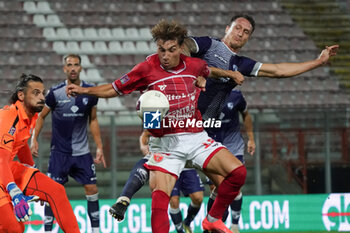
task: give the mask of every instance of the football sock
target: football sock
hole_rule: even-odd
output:
[[[174,209],[170,207],[169,210],[170,215],[173,222],[175,226],[177,232],[183,232],[184,230],[183,231],[182,220],[182,214],[179,208],[175,209]]]
[[[184,224],[188,226],[190,226],[191,223],[199,211],[201,206],[199,205],[200,206],[195,205],[192,201],[187,211],[187,215],[184,221]]]
[[[238,224],[240,216],[243,198],[242,197],[242,193],[240,192],[239,194],[230,205],[231,208],[232,224]]]
[[[100,220],[99,213],[99,206],[98,193],[91,195],[86,195],[87,203],[87,207],[88,215],[90,219],[92,229],[93,228],[99,228],[99,218]]]
[[[169,231],[170,226],[168,216],[168,207],[170,198],[165,192],[160,190],[157,190],[152,192],[152,209],[151,220],[152,232],[155,233],[168,233]]]
[[[44,213],[45,217],[44,222],[44,227],[45,231],[49,231],[48,232],[52,231],[54,218],[54,215],[51,208],[48,204],[49,203],[46,203],[44,209]]]
[[[239,193],[240,189],[243,185],[245,181],[246,175],[246,169],[243,165],[235,169],[228,175],[225,178],[220,185],[217,192],[218,193],[213,204],[211,210],[210,208],[209,215],[212,217],[217,219],[221,219],[225,211],[228,207],[229,205]],[[208,220],[210,221],[209,217]]]

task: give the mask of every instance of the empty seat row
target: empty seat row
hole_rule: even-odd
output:
[[[246,80],[241,87],[242,92],[292,92],[305,91],[305,93],[312,91],[339,91],[340,89],[338,80],[327,79],[323,80],[316,77],[314,77],[311,79],[305,79],[297,77],[291,78],[281,79],[255,78],[246,78]]]
[[[62,65],[62,61],[61,56],[53,52],[2,52],[2,56],[0,56],[0,67],[1,65],[20,66],[26,66],[39,65],[43,66]]]
[[[340,107],[349,105],[349,97],[345,93],[333,92],[307,92],[309,93],[301,92],[280,92],[282,93],[267,92],[262,95],[259,93],[250,93],[245,95],[247,101],[251,108],[263,108],[267,107],[272,108],[284,108],[282,107],[291,108],[320,107]]]
[[[43,36],[49,40],[109,40],[150,40],[152,37],[150,32],[150,28],[146,27],[140,28],[131,27],[129,28],[125,28],[119,27],[110,29],[106,27],[98,28],[58,28],[48,27],[43,29]]]
[[[107,43],[103,41],[92,42],[90,41],[84,41],[79,43],[75,41],[70,41],[66,42],[60,41],[54,41],[53,44],[53,49],[56,53],[61,54],[73,53],[84,54],[150,54],[156,51],[155,43],[149,43],[145,41],[138,41],[135,43],[131,41],[126,41],[122,42],[116,41],[112,41]]]
[[[32,1],[25,1],[23,4],[23,8],[27,13],[32,14],[49,14],[53,13],[53,10],[51,8],[49,3],[45,1],[38,1],[40,2]]]
[[[315,50],[317,49],[314,43],[314,42],[307,38],[292,38],[282,37],[278,38],[272,37],[268,37],[263,40],[261,38],[253,37],[249,41],[244,48],[245,51],[259,51],[264,50],[262,51],[286,50],[290,51],[291,50],[310,50],[314,49]]]
[[[199,1],[191,1],[187,2],[183,1],[174,2],[166,1],[162,2],[150,1],[139,1],[135,2],[129,1],[105,1],[101,2],[95,1],[60,1],[56,2],[50,3],[52,9],[59,12],[61,11],[65,12],[69,11],[76,12],[74,11],[93,12],[95,11],[100,12],[105,12],[112,11],[116,12],[139,13],[146,12],[153,13],[177,11],[186,13],[215,12],[221,11],[228,12],[239,11],[252,12],[263,11],[265,12],[282,11],[282,10],[277,1],[253,1],[249,2],[229,1]],[[34,6],[31,3],[30,7],[37,11],[41,8],[47,9],[46,4]]]
[[[137,25],[142,26],[148,26],[155,25],[161,18],[170,19],[174,19],[189,26],[213,26],[220,25],[224,27],[230,23],[231,16],[233,15],[218,11],[214,14],[201,13],[189,14],[182,12],[175,11],[167,12],[160,12],[155,14],[149,13],[135,13],[133,14],[121,12],[115,12],[109,11],[104,13],[98,12],[91,12],[87,13],[83,12],[63,12],[56,12],[62,22],[70,27],[79,26],[89,26],[93,25],[98,26],[106,25],[115,26],[133,26]],[[284,13],[273,13],[269,14],[263,13],[257,13],[254,17],[257,24],[264,25],[292,25],[294,24],[290,16]]]
[[[15,52],[30,52],[28,51],[41,52],[48,51],[48,52],[52,51],[52,47],[51,42],[47,42],[47,41],[43,39],[33,38],[0,38],[0,51]]]

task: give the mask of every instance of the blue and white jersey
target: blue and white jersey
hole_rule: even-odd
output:
[[[75,156],[84,155],[90,152],[88,142],[88,130],[87,132],[88,119],[91,113],[92,108],[97,105],[98,99],[97,97],[85,95],[79,95],[76,97],[67,97],[65,89],[67,85],[67,80],[51,88],[46,97],[46,106],[52,111],[52,131],[51,150],[66,153]],[[83,81],[82,80],[80,86],[89,87],[94,85]]]
[[[228,148],[235,156],[240,155],[244,155],[244,150],[245,146],[244,141],[240,132],[239,113],[243,113],[243,112],[247,111],[247,103],[245,99],[240,90],[233,89],[230,94],[224,103],[222,110],[218,119],[221,120],[221,128],[209,128],[206,130],[209,136],[213,138],[216,141],[220,142]]]
[[[239,71],[245,76],[257,76],[257,75],[262,63],[256,61],[246,57],[238,55],[228,48],[227,45],[220,40],[207,37],[192,37],[197,46],[197,52],[191,55],[195,57],[199,57],[207,62],[209,66],[228,70]],[[230,92],[237,84],[228,78],[224,77],[219,79],[207,79],[206,91],[201,93],[198,102],[198,107],[202,114],[203,119],[217,118],[221,110],[226,99]]]

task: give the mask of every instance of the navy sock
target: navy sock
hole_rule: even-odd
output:
[[[212,196],[216,197],[216,192],[215,194],[211,194],[211,195],[208,200],[207,207],[207,212],[208,214],[210,210],[215,200],[215,199],[212,198]],[[224,223],[227,219],[229,212],[228,213],[228,208],[227,208],[224,213],[222,219],[222,220]]]
[[[214,202],[214,198],[213,200],[211,197],[209,197],[207,205],[207,212],[208,214]]]
[[[148,181],[149,177],[149,172],[143,165],[149,160],[145,159],[141,159],[141,160],[137,162],[130,173],[129,177],[124,187],[120,196],[125,196],[131,199],[134,194],[140,189],[141,189],[144,184]]]
[[[180,210],[181,209],[174,209],[170,208],[169,211],[171,218],[175,226],[176,230],[178,233],[182,233],[184,232],[182,224],[182,214]]]
[[[91,223],[91,227],[96,228],[100,227],[99,226],[99,219],[100,221],[99,212],[99,208],[98,193],[97,193],[93,195],[86,195],[87,201],[87,209],[88,213]]]
[[[232,223],[233,224],[238,224],[241,212],[242,202],[243,200],[241,192],[236,198],[230,205],[231,209]]]
[[[44,212],[45,218],[44,223],[44,227],[45,231],[52,231],[53,225],[54,217],[51,207],[47,204],[45,204]]]
[[[191,205],[190,203],[187,213],[186,219],[184,220],[184,224],[188,226],[190,226],[191,223],[199,211],[200,210],[200,206],[195,206],[191,201]]]

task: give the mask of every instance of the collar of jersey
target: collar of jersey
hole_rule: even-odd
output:
[[[226,48],[234,55],[237,55],[237,53],[233,51],[222,41],[221,41]]]
[[[83,86],[83,80],[80,80],[80,86]],[[68,84],[68,80],[66,78],[65,83],[67,87]]]
[[[25,120],[28,125],[31,123],[27,114],[24,109],[23,105],[22,105],[21,101],[17,100],[15,104],[14,104],[18,110],[19,119],[23,120],[24,122]],[[32,117],[32,121],[36,121],[37,117],[38,117],[38,113],[37,113]]]

